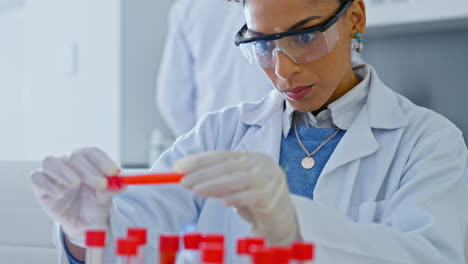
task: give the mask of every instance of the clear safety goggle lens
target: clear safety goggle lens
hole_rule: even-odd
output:
[[[339,39],[338,26],[335,24],[324,32],[315,32],[289,36],[280,39],[269,41],[258,41],[239,45],[244,56],[252,63],[256,62],[260,66],[264,68],[275,68],[277,53],[281,52],[289,57],[293,61],[298,64],[301,64],[313,61],[330,53]]]

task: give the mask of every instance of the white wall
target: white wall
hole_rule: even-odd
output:
[[[120,134],[120,6],[120,1],[110,0],[97,1],[87,0],[76,1],[68,0],[37,0],[29,2],[25,10],[29,25],[26,43],[25,72],[25,102],[26,134],[24,143],[26,147],[26,159],[38,160],[47,154],[57,155],[67,153],[78,147],[91,145],[101,147],[115,159],[119,160],[120,152],[119,146]]]
[[[0,263],[22,264],[37,263],[57,263],[58,256],[52,242],[52,221],[39,206],[34,197],[29,181],[29,174],[31,170],[38,168],[39,162],[24,161],[20,162],[6,162],[0,161],[0,179],[2,183],[0,186],[0,212],[1,217],[0,234]]]
[[[38,0],[27,2],[25,9],[13,16],[0,13],[0,33],[2,37],[0,44],[0,58],[7,58],[0,61],[0,125],[0,159],[28,159],[37,160],[48,154],[62,155],[78,147],[91,145],[101,147],[114,158],[129,166],[145,166],[148,159],[148,147],[151,131],[157,126],[169,133],[155,106],[155,83],[167,28],[167,13],[172,1],[168,0],[121,1],[109,0],[99,1]]]
[[[18,159],[24,155],[25,147],[23,139],[24,137],[24,106],[22,97],[24,68],[23,57],[25,46],[25,42],[26,26],[24,12],[20,9],[10,9],[0,12],[0,109],[0,159]]]
[[[5,160],[27,159],[38,160],[49,154],[60,155],[82,146],[97,146],[102,148],[116,160],[120,160],[120,125],[121,121],[120,102],[120,1],[108,0],[95,2],[90,0],[75,1],[67,0],[31,0],[24,8],[5,9],[0,12],[0,139],[0,159]]]
[[[427,32],[423,33],[405,33],[380,35],[366,34],[365,39],[365,49],[363,53],[365,60],[375,67],[383,81],[396,91],[406,96],[416,104],[435,110],[454,122],[464,133],[465,141],[468,142],[468,86],[467,82],[468,70],[468,26],[462,29]]]

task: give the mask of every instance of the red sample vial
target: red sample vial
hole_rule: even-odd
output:
[[[272,251],[268,249],[264,248],[254,248],[253,252],[251,253],[252,255],[252,264],[272,264],[276,263],[275,253]]]
[[[293,243],[291,248],[292,252],[292,258],[291,263],[298,264],[309,264],[313,262],[314,260],[314,251],[315,249],[313,244],[312,243],[300,242],[296,242],[294,243]]]
[[[135,227],[131,227],[133,228],[128,228],[127,233],[128,238],[132,238],[136,239],[138,244],[137,251],[136,263],[139,264],[144,264],[144,249],[147,243],[147,231],[145,228]]]
[[[117,256],[116,260],[116,264],[135,264],[137,255],[138,242],[136,239],[132,238],[121,238],[116,240],[116,252]]]
[[[200,250],[201,252],[201,263],[204,264],[223,264],[224,262],[224,246],[219,243],[203,243]]]
[[[102,264],[103,262],[104,249],[106,241],[106,232],[101,230],[90,230],[86,232],[85,244],[86,246],[86,263],[89,264]]]
[[[160,235],[159,244],[159,254],[160,260],[159,264],[175,264],[177,253],[179,250],[179,241],[180,239],[178,235]]]
[[[252,263],[252,259],[251,259],[254,248],[260,248],[264,246],[265,245],[265,241],[263,238],[249,237],[238,238],[237,243],[236,251],[237,253],[237,263],[240,264],[248,264]]]
[[[183,235],[184,252],[183,253],[184,260],[183,263],[186,264],[199,264],[200,262],[200,247],[202,240],[202,234],[200,233],[188,233]]]
[[[289,264],[290,261],[292,257],[292,252],[291,248],[287,247],[277,246],[273,246],[275,247],[270,247],[269,250],[274,253],[275,257],[275,263],[278,264]]]

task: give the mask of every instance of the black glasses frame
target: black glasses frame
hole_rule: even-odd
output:
[[[354,0],[348,0],[342,4],[338,10],[325,21],[317,25],[302,29],[288,32],[279,33],[262,36],[258,37],[246,38],[243,36],[248,29],[247,24],[242,27],[236,35],[235,40],[235,45],[238,46],[241,44],[245,44],[254,42],[259,41],[270,41],[279,39],[284,37],[303,34],[314,32],[324,32],[330,28],[334,24],[339,20],[352,4]]]

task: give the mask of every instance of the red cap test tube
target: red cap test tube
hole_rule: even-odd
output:
[[[251,255],[253,246],[260,247],[264,246],[265,242],[264,238],[249,237],[245,237],[243,238],[239,238],[237,241],[237,254],[240,255]]]
[[[236,250],[237,254],[237,263],[240,264],[248,264],[252,263],[252,252],[254,249],[261,248],[265,245],[265,241],[263,238],[249,237],[245,237],[243,238],[239,238],[237,241],[237,246]]]
[[[179,249],[180,239],[178,235],[160,235],[159,243],[160,259],[160,264],[175,264],[176,256],[177,253]]]
[[[218,243],[203,243],[201,246],[201,263],[204,264],[223,264],[224,262],[224,249],[222,244]]]
[[[276,263],[276,257],[274,252],[268,249],[264,248],[257,248],[259,249],[254,249],[252,253],[252,264],[271,264]]]
[[[102,264],[103,262],[103,251],[105,246],[106,240],[106,232],[101,230],[90,230],[88,231],[87,231],[85,236],[86,254],[86,263],[89,264]]]
[[[202,241],[202,234],[200,233],[187,233],[189,234],[184,234],[183,237],[184,248],[187,250],[198,250],[200,249],[200,245]]]
[[[143,264],[144,262],[144,248],[147,243],[147,231],[145,228],[133,227],[132,228],[128,228],[127,233],[127,237],[136,239],[136,240],[138,244],[137,250],[136,263],[141,264],[139,263]]]
[[[274,247],[270,247],[269,250],[273,252],[275,255],[276,263],[279,264],[288,264],[292,257],[292,251],[291,249],[287,247],[276,246]]]
[[[137,256],[137,249],[139,244],[137,239],[133,238],[119,238],[121,239],[117,239],[116,248],[117,257],[117,261],[116,264],[134,264]]]
[[[183,235],[184,253],[184,264],[199,264],[200,262],[200,253],[199,249],[202,242],[202,234],[200,233],[187,233]]]
[[[311,263],[314,259],[314,246],[312,243],[300,242],[294,242],[291,248],[292,250],[292,258],[295,262],[296,263]]]

